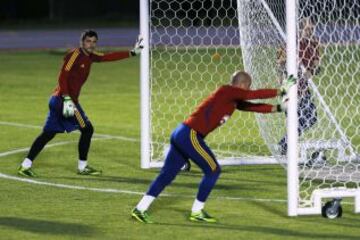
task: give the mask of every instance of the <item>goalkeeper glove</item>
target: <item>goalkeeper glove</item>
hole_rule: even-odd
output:
[[[277,105],[276,104],[276,108],[277,112],[286,112],[287,108],[288,100],[290,99],[286,98],[283,98],[281,103]]]
[[[75,110],[75,105],[71,98],[68,96],[64,96],[63,99],[63,116],[67,118],[70,117],[74,116]]]
[[[139,36],[136,42],[134,47],[130,52],[132,56],[136,56],[140,54],[144,46],[143,45],[143,38],[142,38]]]
[[[282,84],[281,89],[280,87],[281,96],[285,96],[288,92],[288,91],[292,86],[296,84],[297,80],[293,75],[290,75]]]

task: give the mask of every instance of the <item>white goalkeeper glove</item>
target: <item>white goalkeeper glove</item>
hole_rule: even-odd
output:
[[[70,117],[74,116],[76,108],[75,109],[75,105],[71,98],[68,96],[64,96],[63,99],[63,116],[67,118]]]
[[[289,98],[288,97],[284,97],[283,96],[282,101],[280,104],[276,105],[277,112],[285,112],[287,111],[287,107]]]
[[[143,45],[143,38],[139,36],[136,42],[134,47],[130,52],[132,56],[136,56],[140,54],[144,46]]]
[[[280,89],[281,95],[281,96],[285,96],[288,92],[291,87],[296,84],[297,80],[293,75],[290,75],[285,81],[284,80]]]

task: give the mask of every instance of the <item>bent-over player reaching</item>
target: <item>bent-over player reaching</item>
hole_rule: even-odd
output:
[[[204,141],[205,137],[215,129],[226,122],[236,109],[244,111],[249,111],[263,113],[279,112],[284,111],[284,105],[274,105],[259,103],[252,103],[247,100],[274,98],[279,95],[284,94],[295,83],[295,79],[291,77],[284,84],[282,90],[272,89],[249,90],[252,81],[250,75],[245,72],[235,72],[232,76],[230,84],[221,86],[205,99],[191,115],[173,131],[170,141],[170,149],[166,157],[163,168],[158,176],[152,183],[146,194],[132,211],[132,216],[137,220],[144,223],[152,223],[147,211],[154,199],[162,192],[165,187],[171,183],[189,158],[201,168],[204,174],[203,178],[200,184],[196,199],[195,198],[189,220],[193,221],[214,223],[216,219],[212,217],[203,210],[205,202],[213,188],[220,174],[220,167],[213,153]]]

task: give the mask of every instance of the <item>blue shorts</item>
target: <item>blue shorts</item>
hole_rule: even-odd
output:
[[[52,96],[49,101],[49,111],[43,131],[50,131],[60,133],[66,132],[70,132],[84,128],[88,125],[91,124],[85,113],[79,103],[75,105],[77,109],[73,117],[65,118],[62,113],[63,106],[63,102],[62,97],[56,96]]]
[[[168,169],[172,169],[179,170],[185,163],[187,159],[191,159],[196,164],[200,167],[205,174],[214,172],[220,170],[220,167],[213,153],[204,141],[203,137],[194,130],[182,123],[174,130],[171,136],[171,143],[170,148],[165,160],[163,171],[165,171]]]

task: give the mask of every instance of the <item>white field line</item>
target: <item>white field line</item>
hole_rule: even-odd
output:
[[[19,153],[24,152],[26,152],[30,150],[30,147],[25,147],[27,148],[20,148],[4,152],[0,153],[0,158],[3,157]],[[62,141],[64,142],[59,142],[51,144],[46,145],[44,148],[50,148],[52,147],[64,145],[75,142],[76,141]]]
[[[79,190],[83,190],[95,192],[106,193],[128,194],[131,195],[144,195],[144,192],[135,191],[129,190],[118,189],[106,188],[99,188],[79,186],[74,185],[62,184],[53,183],[35,180],[27,178],[22,178],[0,173],[0,178],[27,183],[38,185],[48,186],[58,188],[64,189]],[[280,199],[269,199],[259,198],[237,197],[213,196],[212,199],[223,200],[237,201],[256,202],[265,202],[282,203],[286,203],[288,200]],[[184,195],[166,194],[162,193],[160,197],[183,198],[195,198],[191,195]],[[347,202],[341,202],[344,204],[349,205],[353,205],[353,203]]]
[[[17,177],[1,173],[0,174],[0,178],[17,181],[40,185],[50,186],[52,187],[69,189],[78,190],[84,190],[97,192],[116,193],[120,193],[134,195],[142,195],[145,193],[135,191],[118,189],[102,188],[96,188],[80,186],[73,185],[59,184]],[[270,199],[256,198],[234,197],[218,196],[214,196],[213,199],[219,199],[239,201],[267,202],[286,203],[287,201],[283,199]],[[100,138],[93,138],[93,140],[104,140],[117,139],[125,141],[138,142],[139,140],[137,139],[120,136],[104,134],[93,134]],[[0,125],[3,125],[16,127],[38,129],[43,128],[40,126],[10,122],[0,121]],[[0,153],[0,158],[3,157],[22,152],[27,152],[30,148],[21,148],[19,149],[11,150],[6,152]],[[64,141],[46,145],[45,148],[54,147],[73,143],[78,141]],[[193,198],[193,196],[187,195],[162,194],[160,195],[164,197],[185,198]],[[343,204],[354,204],[347,202],[343,202]]]
[[[0,153],[0,158],[3,157],[19,153],[24,152],[26,152],[30,150],[30,147],[25,147],[27,148],[21,148],[8,151]],[[63,142],[58,142],[51,144],[46,145],[44,148],[49,148],[64,145],[72,143],[76,143],[79,141],[61,141]],[[109,137],[103,137],[101,138],[93,138],[92,141],[103,140],[110,140],[113,138]]]
[[[65,189],[80,190],[84,190],[96,192],[107,193],[115,193],[135,195],[144,195],[144,192],[135,191],[129,190],[118,189],[106,188],[99,188],[79,186],[74,185],[62,184],[53,183],[35,180],[27,178],[22,178],[0,173],[0,178],[28,183],[32,184],[48,186]],[[280,199],[269,199],[255,198],[233,197],[215,196],[211,198],[220,200],[225,199],[225,200],[244,201],[267,202],[286,203],[286,200]],[[195,198],[191,195],[183,195],[165,194],[161,194],[162,197],[183,198]]]
[[[17,177],[1,173],[0,174],[0,178],[16,181],[39,185],[49,186],[58,188],[78,190],[84,190],[96,192],[111,193],[115,193],[135,195],[143,195],[144,192],[133,191],[129,190],[116,189],[106,188],[97,188],[80,186],[64,184],[60,184],[47,182],[25,178]],[[232,197],[214,196],[213,199],[220,199],[240,201],[249,201],[266,202],[270,202],[285,203],[287,200],[279,199],[272,199],[252,198],[236,197]],[[94,136],[101,137],[92,140],[98,140],[117,139],[125,141],[138,142],[139,140],[137,139],[120,136],[104,134],[94,134]],[[42,127],[34,125],[16,123],[12,122],[8,122],[0,121],[0,125],[10,126],[24,128],[41,129]],[[29,150],[29,148],[22,148],[18,149],[12,150],[6,152],[0,153],[0,157],[3,157],[22,152],[25,152]],[[72,143],[77,141],[64,141],[47,145],[45,148],[47,148],[64,145]],[[192,198],[195,196],[185,195],[161,194],[162,197],[187,198]]]
[[[0,174],[0,178],[16,181],[39,185],[49,186],[58,188],[78,190],[84,190],[96,192],[113,193],[118,193],[134,195],[142,195],[145,193],[141,192],[128,190],[105,188],[98,188],[79,186],[75,185],[61,184],[47,182],[25,178],[17,177],[1,173]],[[267,202],[271,202],[284,203],[287,201],[283,199],[271,199],[253,198],[235,197],[215,196],[212,198],[219,199],[231,200],[240,201],[248,201]],[[100,137],[92,140],[100,140],[117,139],[125,141],[138,142],[139,140],[137,139],[120,136],[104,134],[94,134],[94,136]],[[24,128],[41,129],[41,126],[9,122],[0,121],[0,125],[10,126]],[[3,157],[22,152],[25,152],[29,150],[29,148],[22,148],[18,149],[12,150],[6,152],[0,153],[0,157]],[[69,144],[77,141],[64,141],[46,145],[45,148],[54,147]],[[162,194],[160,195],[164,197],[185,198],[192,198],[195,196],[185,195]]]
[[[126,141],[135,142],[139,142],[139,140],[138,139],[121,136],[115,135],[104,134],[94,133],[94,137],[100,137],[116,139]],[[10,126],[17,127],[35,129],[42,129],[42,127],[41,126],[26,124],[16,123],[12,122],[0,121],[0,125]],[[75,133],[79,133],[79,131],[75,131]]]
[[[54,183],[46,182],[30,179],[17,177],[1,173],[0,174],[0,178],[17,181],[39,185],[49,186],[58,188],[78,190],[84,190],[96,192],[114,193],[118,193],[134,195],[142,195],[145,193],[135,191],[118,189],[104,188],[96,188],[80,186]],[[287,203],[287,200],[281,199],[271,199],[255,198],[237,197],[215,196],[211,198],[222,200],[221,199],[227,200],[240,201],[265,202]],[[104,140],[117,139],[125,141],[138,142],[140,141],[137,139],[114,135],[102,134],[94,134],[94,136],[100,137],[91,139],[94,140]],[[26,128],[41,129],[42,127],[40,126],[10,122],[0,121],[0,125],[19,127]],[[29,148],[22,148],[18,149],[12,150],[6,152],[0,153],[0,158],[3,157],[22,152],[25,152],[29,150]],[[73,143],[78,141],[64,141],[46,145],[45,148],[54,147]],[[161,194],[162,197],[187,198],[193,198],[193,196],[187,195]],[[353,203],[345,202],[344,200],[343,204],[348,204],[353,205]]]
[[[108,189],[78,186],[63,184],[52,183],[35,180],[27,178],[25,178],[17,177],[1,173],[0,174],[0,178],[4,178],[5,179],[18,181],[28,183],[39,185],[52,186],[52,187],[69,189],[80,190],[85,190],[98,192],[119,193],[123,193],[135,195],[142,195],[145,193],[133,191],[115,189],[113,189],[108,188]]]

